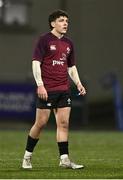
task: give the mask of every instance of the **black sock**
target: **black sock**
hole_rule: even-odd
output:
[[[68,149],[68,142],[58,142],[59,152],[60,155],[67,154],[69,154]]]
[[[34,139],[30,136],[28,136],[27,141],[26,150],[30,152],[33,152],[34,148],[36,145],[39,139]]]

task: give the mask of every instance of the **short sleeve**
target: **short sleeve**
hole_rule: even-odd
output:
[[[70,53],[68,57],[68,61],[67,64],[68,62],[68,67],[71,67],[75,65],[75,56],[73,44],[71,41],[71,49]]]
[[[42,61],[45,54],[45,42],[43,37],[40,37],[36,43],[36,44],[33,51],[32,60],[37,60],[41,62]]]

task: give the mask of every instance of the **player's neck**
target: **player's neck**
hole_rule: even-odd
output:
[[[51,32],[51,33],[57,37],[59,39],[61,39],[64,35],[58,32],[53,29]]]

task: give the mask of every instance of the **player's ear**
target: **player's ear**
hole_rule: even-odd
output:
[[[55,25],[55,22],[53,21],[52,20],[51,25],[54,29]]]

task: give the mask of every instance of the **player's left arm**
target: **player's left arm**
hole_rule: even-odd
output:
[[[79,76],[78,71],[75,65],[71,67],[68,67],[68,72],[70,77],[73,81],[77,87],[77,88],[80,93],[80,95],[85,95],[86,94],[86,90],[82,84],[80,79]]]

